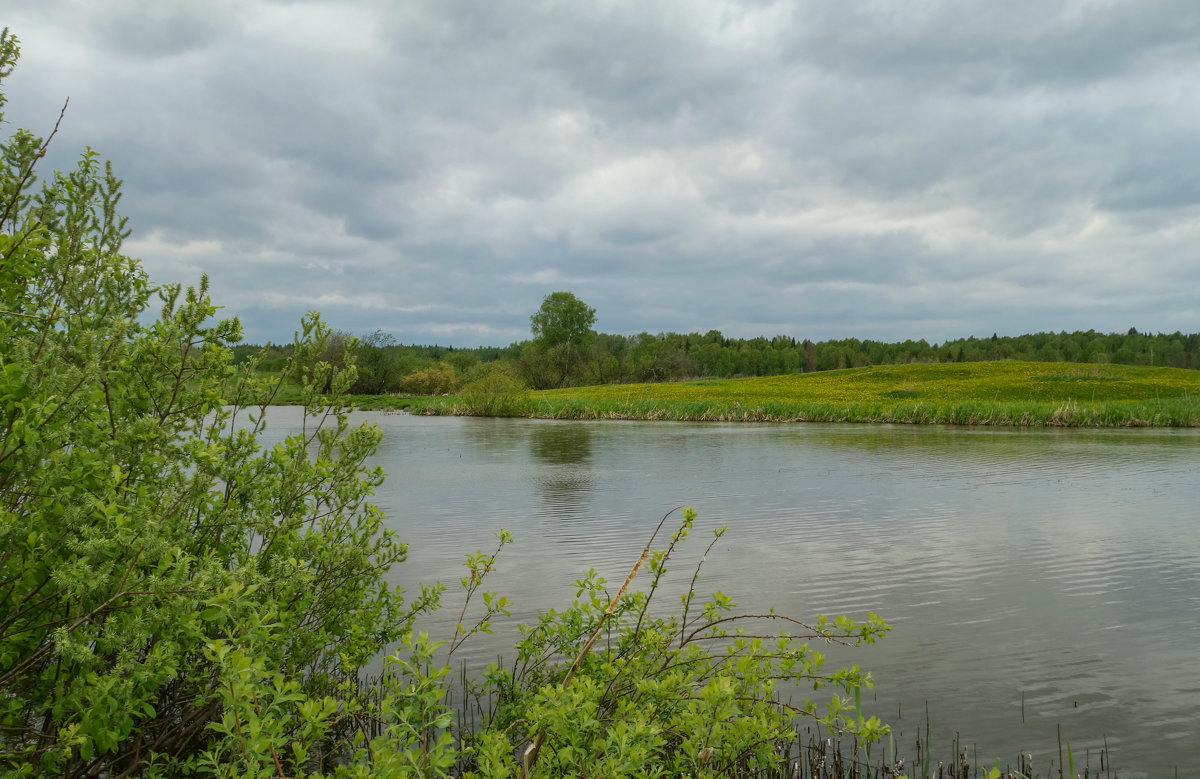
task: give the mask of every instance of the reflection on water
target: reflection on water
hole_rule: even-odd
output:
[[[530,452],[540,462],[553,466],[585,463],[591,458],[593,426],[564,423],[549,423],[544,425],[537,426],[527,431]]]
[[[898,743],[911,743],[928,700],[935,741],[947,750],[956,730],[965,744],[1014,764],[1018,750],[1032,751],[1039,766],[1057,757],[1057,724],[1076,755],[1097,753],[1106,735],[1122,777],[1190,775],[1200,770],[1200,485],[1200,434],[1196,431],[1033,431],[851,425],[693,425],[673,423],[555,422],[365,414],[386,431],[378,458],[390,475],[377,496],[395,530],[411,545],[409,561],[395,571],[397,583],[458,579],[448,562],[476,549],[494,547],[491,533],[501,527],[514,531],[518,543],[505,549],[491,587],[515,601],[514,620],[570,602],[573,581],[592,566],[611,581],[622,579],[664,511],[693,504],[700,514],[694,546],[681,552],[699,556],[709,527],[727,523],[731,529],[705,564],[700,592],[724,591],[749,610],[770,607],[799,616],[876,611],[893,623],[895,631],[876,646],[850,652],[823,646],[832,663],[856,662],[876,672],[872,712],[895,725]],[[484,664],[512,645],[516,630],[497,625],[497,634],[459,650],[473,663]],[[447,595],[447,616],[426,626],[435,632],[453,623],[459,604]],[[290,410],[280,408],[277,423],[286,429]]]
[[[557,424],[552,423],[527,429],[529,448],[534,460],[542,466],[531,472],[530,477],[539,490],[544,514],[562,520],[572,519],[581,516],[588,501],[588,495],[594,488],[594,478],[589,464],[592,444],[592,426],[566,423]]]

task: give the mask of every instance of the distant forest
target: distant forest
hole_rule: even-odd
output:
[[[1014,360],[1055,362],[1108,363],[1200,369],[1200,333],[1142,334],[1132,327],[1125,334],[1085,331],[965,338],[932,345],[924,340],[895,342],[849,339],[816,342],[788,337],[727,338],[717,331],[684,334],[670,333],[626,335],[594,333],[565,372],[559,360],[535,338],[502,347],[464,348],[400,344],[381,331],[359,338],[359,378],[352,391],[359,394],[409,393],[414,395],[455,393],[461,385],[501,371],[534,389],[595,384],[674,381],[688,379],[762,376],[830,370],[888,364]],[[291,346],[268,346],[258,369],[266,371],[280,370],[290,354]],[[335,364],[341,363],[348,333],[340,331],[331,340],[326,359]],[[240,345],[234,349],[237,361],[245,361],[263,350],[262,346]]]

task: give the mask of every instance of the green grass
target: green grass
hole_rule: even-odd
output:
[[[980,362],[882,366],[798,375],[653,384],[609,385],[531,392],[507,400],[508,415],[564,419],[649,419],[691,421],[820,421],[1021,426],[1154,427],[1200,427],[1200,372],[1179,369],[1091,364],[1023,362]],[[401,398],[409,411],[426,414],[473,414],[472,407],[461,397]]]
[[[347,402],[362,410],[378,410],[387,411],[407,409],[414,404],[435,399],[426,397],[397,395],[351,395],[347,398]]]

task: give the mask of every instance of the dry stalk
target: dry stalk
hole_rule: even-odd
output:
[[[650,554],[655,539],[668,518],[681,507],[676,507],[666,513],[660,521],[617,593],[612,597],[605,611],[601,616],[590,636],[573,661],[561,684],[562,690],[568,686],[584,658],[591,649],[607,621],[615,611],[625,592]],[[538,754],[545,738],[545,729],[542,728],[524,753],[522,761],[521,779],[528,779],[536,762]]]

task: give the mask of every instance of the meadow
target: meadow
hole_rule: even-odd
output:
[[[1101,364],[1027,362],[977,362],[890,365],[811,373],[737,379],[709,379],[664,383],[605,385],[506,394],[503,398],[462,395],[435,397],[355,397],[363,408],[405,408],[416,414],[515,416],[562,419],[623,419],[734,422],[839,422],[1084,427],[1200,427],[1200,372],[1182,369]]]

